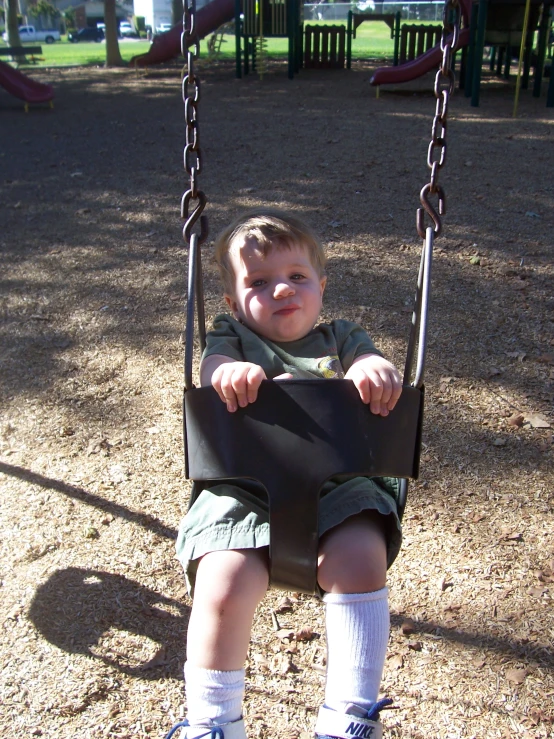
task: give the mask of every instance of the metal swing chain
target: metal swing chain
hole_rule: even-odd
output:
[[[190,179],[189,189],[183,195],[181,205],[181,217],[186,221],[183,230],[183,236],[186,243],[190,243],[193,228],[200,219],[200,232],[198,236],[198,244],[202,244],[208,236],[207,219],[202,215],[206,202],[206,197],[203,191],[198,189],[197,179],[202,170],[202,157],[199,142],[198,113],[197,107],[200,97],[200,80],[194,70],[194,60],[198,58],[200,49],[196,28],[196,0],[185,0],[183,15],[183,31],[181,37],[181,49],[183,57],[186,61],[186,72],[182,81],[182,96],[185,110],[186,130],[186,144],[184,150],[184,167]]]
[[[184,0],[183,21],[183,29],[181,37],[181,50],[186,63],[186,70],[182,82],[182,97],[184,105],[186,125],[186,140],[183,157],[185,170],[189,177],[189,187],[182,197],[181,206],[181,216],[185,222],[183,229],[183,238],[189,249],[189,266],[185,339],[185,391],[193,387],[193,364],[195,312],[197,320],[200,349],[205,347],[206,335],[200,246],[208,237],[208,223],[207,218],[203,213],[207,200],[204,192],[198,188],[197,180],[202,168],[202,160],[199,142],[198,111],[197,107],[200,97],[200,80],[194,70],[194,60],[198,58],[200,49],[196,25],[196,0]],[[192,231],[199,220],[199,229]]]
[[[434,223],[434,234],[439,235],[442,226],[440,217],[446,212],[446,198],[444,190],[438,183],[439,173],[445,163],[447,146],[446,141],[446,126],[449,100],[454,91],[455,81],[455,75],[453,69],[453,57],[459,45],[461,10],[459,0],[446,0],[443,11],[443,27],[440,45],[443,54],[441,63],[434,82],[434,92],[436,99],[436,110],[432,126],[432,135],[428,150],[427,161],[428,166],[431,170],[430,182],[423,187],[420,193],[420,200],[423,207],[417,209],[417,232],[422,239],[426,239],[426,228],[424,224],[425,211]],[[429,196],[436,196],[438,200],[438,212],[430,201]]]
[[[446,211],[446,199],[444,190],[438,183],[439,173],[445,163],[446,155],[446,127],[449,100],[454,91],[455,77],[452,67],[454,54],[459,44],[461,9],[459,0],[446,0],[443,11],[443,28],[441,40],[442,59],[435,78],[434,89],[436,100],[436,109],[432,127],[432,133],[427,156],[427,164],[431,171],[430,182],[423,187],[420,193],[421,207],[417,209],[416,225],[419,236],[424,240],[419,271],[412,322],[407,351],[403,382],[417,388],[423,389],[427,338],[427,326],[434,236],[439,236],[442,226],[441,217]],[[430,196],[436,196],[438,203],[438,209],[431,203]],[[432,221],[432,225],[425,225],[424,221],[426,212]],[[414,379],[411,381],[416,349],[417,357]]]

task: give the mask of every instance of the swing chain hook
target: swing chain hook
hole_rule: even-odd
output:
[[[438,183],[439,173],[445,163],[447,150],[446,133],[448,106],[450,98],[454,91],[455,79],[453,68],[454,55],[459,45],[461,14],[461,8],[459,0],[446,0],[443,11],[443,27],[440,45],[443,56],[435,78],[434,87],[434,92],[436,99],[436,108],[432,126],[431,140],[429,145],[427,157],[427,164],[431,172],[430,182],[421,189],[420,200],[422,207],[417,209],[416,224],[418,234],[422,239],[426,239],[425,212],[432,219],[435,237],[439,235],[442,226],[441,217],[446,211],[446,196],[444,190]],[[438,208],[434,207],[430,201],[429,195],[437,196],[438,200]]]
[[[183,30],[181,36],[181,50],[186,63],[186,70],[182,80],[182,97],[185,111],[186,133],[186,142],[183,155],[184,168],[189,177],[189,187],[182,197],[181,206],[181,217],[186,221],[183,230],[183,238],[189,247],[194,225],[200,220],[200,232],[198,236],[198,243],[202,244],[208,237],[208,226],[207,217],[202,215],[206,204],[207,199],[203,191],[198,189],[198,176],[201,172],[202,166],[202,158],[199,140],[198,111],[197,107],[200,99],[200,80],[194,71],[194,60],[198,57],[200,49],[196,25],[196,0],[185,0],[183,11]],[[192,201],[194,201],[194,207],[191,212]]]

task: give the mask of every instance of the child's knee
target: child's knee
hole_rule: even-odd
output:
[[[195,600],[200,597],[204,600],[208,599],[215,605],[224,608],[236,601],[257,603],[262,600],[267,590],[269,581],[268,568],[268,557],[266,549],[250,549],[246,550],[229,550],[213,552],[204,555],[198,566],[195,589]]]
[[[385,587],[387,567],[387,545],[381,518],[365,514],[361,514],[346,521],[329,532],[322,538],[319,555],[318,568],[318,583],[325,592],[349,593],[372,592]]]

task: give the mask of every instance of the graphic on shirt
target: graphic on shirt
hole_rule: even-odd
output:
[[[333,354],[332,356],[328,356],[321,359],[318,364],[318,368],[321,372],[324,378],[329,379],[344,379],[344,372],[338,356]]]

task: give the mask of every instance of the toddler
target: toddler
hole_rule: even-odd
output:
[[[317,325],[326,283],[324,250],[309,228],[295,217],[269,208],[245,214],[223,231],[216,241],[216,259],[222,276],[225,299],[231,315],[218,316],[208,337],[200,368],[201,385],[212,385],[231,413],[254,402],[263,379],[320,378],[343,378],[352,380],[371,412],[386,417],[401,395],[402,381],[395,367],[382,357],[362,327],[343,319]],[[250,480],[218,482],[199,494],[180,526],[176,550],[184,568],[193,603],[188,630],[185,671],[187,718],[182,724],[184,739],[246,739],[242,708],[245,680],[244,670],[254,613],[268,587],[269,507],[262,486]],[[389,634],[389,617],[386,572],[399,551],[401,534],[395,499],[398,481],[388,478],[340,477],[329,480],[322,490],[319,525],[318,584],[325,604],[328,657],[324,705],[320,709],[315,729],[318,739],[381,736],[379,711],[391,701],[377,701]]]

